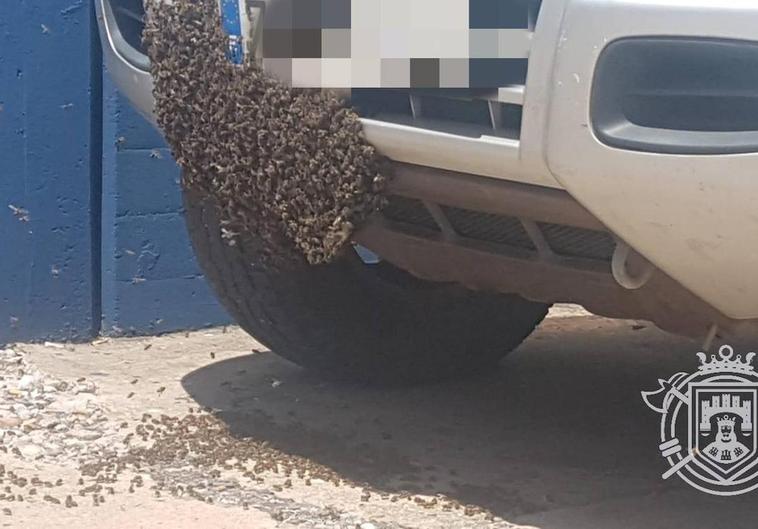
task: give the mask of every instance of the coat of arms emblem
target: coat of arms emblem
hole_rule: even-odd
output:
[[[659,380],[659,388],[653,391],[642,391],[643,399],[650,408],[661,414],[659,451],[669,466],[662,476],[665,480],[675,474],[697,489],[715,495],[738,495],[758,488],[758,443],[756,431],[758,396],[758,376],[752,364],[756,353],[749,352],[744,359],[728,345],[722,345],[716,355],[697,354],[700,364],[696,372],[690,374],[683,372],[676,373],[666,380]]]

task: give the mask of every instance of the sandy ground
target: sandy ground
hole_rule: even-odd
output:
[[[668,335],[644,323],[606,320],[565,308],[546,321],[535,335],[504,361],[498,371],[475,379],[415,388],[373,389],[326,382],[279,358],[234,327],[148,338],[111,340],[76,346],[18,344],[14,346],[35,369],[54,379],[93,386],[89,412],[95,407],[108,419],[91,420],[91,427],[107,433],[97,441],[86,442],[79,457],[44,452],[56,436],[42,442],[42,452],[0,452],[6,500],[0,502],[0,523],[3,527],[152,528],[396,528],[502,528],[518,526],[570,529],[694,528],[755,528],[758,508],[754,493],[735,498],[716,498],[693,490],[676,478],[660,480],[666,468],[657,451],[657,417],[642,404],[639,391],[654,387],[658,378],[695,367],[699,344]],[[182,433],[172,426],[137,443],[145,452],[123,445],[122,434],[151,423],[143,414],[189,425]],[[109,480],[82,472],[116,445],[124,464]],[[35,435],[32,427],[19,426],[13,444]],[[243,476],[240,461],[252,458],[262,466]],[[221,457],[183,455],[184,445]],[[2,399],[23,399],[21,392],[10,391]],[[30,495],[31,479],[43,484]],[[101,479],[100,492],[91,492]]]

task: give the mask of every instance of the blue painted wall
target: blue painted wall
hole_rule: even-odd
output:
[[[102,333],[108,335],[128,333],[163,332],[226,323],[230,320],[216,302],[196,263],[184,224],[179,179],[179,170],[163,140],[156,130],[132,109],[111,83],[106,74],[104,82],[104,105],[102,207]]]
[[[182,219],[178,172],[160,136],[129,108],[106,79],[103,85],[102,62],[91,0],[1,0],[0,5],[0,343],[25,339],[85,340],[97,334],[154,333],[228,322],[228,318],[216,303],[193,258]]]
[[[93,37],[94,16],[87,1],[3,0],[0,4],[0,203],[0,340],[55,337],[83,338],[91,335],[97,325],[98,284],[93,280],[93,268],[97,263],[97,242],[93,237],[93,216],[98,210],[93,206],[99,180],[100,108],[97,104],[100,90],[99,45]]]

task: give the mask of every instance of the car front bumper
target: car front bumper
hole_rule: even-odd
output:
[[[485,133],[473,135],[429,128],[420,123],[370,119],[363,120],[366,137],[385,155],[398,162],[565,190],[615,235],[672,278],[727,317],[737,319],[758,319],[758,244],[758,215],[754,214],[753,196],[758,196],[754,173],[758,172],[758,155],[748,152],[725,154],[676,154],[619,148],[600,141],[591,119],[593,88],[598,60],[609,44],[632,37],[666,37],[752,41],[758,22],[758,4],[750,0],[735,0],[728,3],[712,0],[543,0],[539,17],[528,40],[528,72],[523,86],[511,86],[497,94],[500,101],[523,107],[519,132],[514,138]],[[108,13],[108,0],[96,0],[107,67],[117,86],[148,119],[152,119],[152,80],[144,62],[130,55]]]

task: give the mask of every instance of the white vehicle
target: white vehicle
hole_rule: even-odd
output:
[[[296,274],[264,274],[251,269],[255,251],[222,244],[213,208],[186,192],[189,227],[199,260],[222,301],[240,324],[278,353],[304,365],[329,372],[372,379],[412,380],[489,366],[527,337],[555,301],[576,303],[607,317],[647,319],[672,332],[704,337],[716,327],[724,334],[755,323],[758,313],[758,121],[758,3],[752,0],[501,0],[509,5],[498,34],[515,66],[510,83],[492,90],[419,90],[404,88],[374,90],[362,120],[367,139],[397,165],[387,208],[354,238],[381,258],[380,264],[366,264],[353,254],[328,267],[304,267]],[[149,61],[141,46],[142,0],[97,0],[102,39],[109,71],[122,91],[150,118],[153,102]],[[279,0],[238,2],[249,42]],[[359,109],[362,91],[353,90]]]

